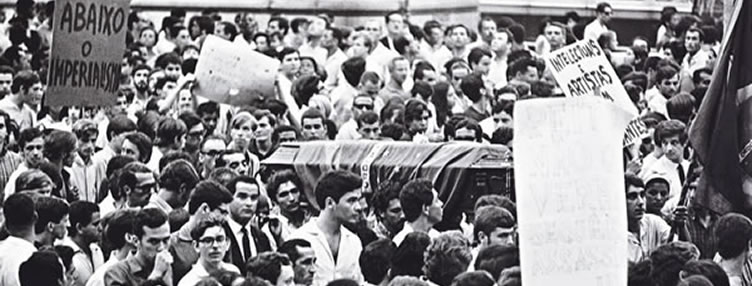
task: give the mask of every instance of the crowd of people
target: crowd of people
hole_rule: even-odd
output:
[[[0,286],[72,285],[224,285],[389,285],[492,286],[521,285],[516,206],[510,198],[492,194],[478,198],[458,229],[440,232],[433,227],[445,219],[441,194],[428,179],[386,180],[364,194],[361,176],[342,170],[323,173],[309,193],[294,169],[269,170],[260,164],[284,142],[323,140],[369,140],[427,142],[467,141],[513,147],[513,111],[516,100],[564,96],[542,57],[580,39],[597,39],[651,133],[624,150],[629,252],[629,285],[751,285],[752,271],[749,261],[752,238],[752,220],[738,214],[718,214],[681,198],[682,189],[695,190],[698,170],[687,145],[687,130],[711,80],[722,29],[715,20],[680,13],[670,6],[663,10],[656,35],[637,36],[622,48],[608,24],[616,11],[607,3],[598,4],[593,22],[585,22],[574,12],[543,22],[536,37],[510,17],[483,17],[475,27],[429,20],[420,26],[399,10],[353,27],[338,25],[330,14],[291,18],[276,14],[266,23],[258,23],[251,13],[238,13],[232,22],[210,8],[188,19],[184,9],[173,9],[158,28],[136,9],[127,18],[128,30],[116,106],[46,106],[46,77],[50,51],[53,2],[18,1],[14,16],[0,26],[0,198],[2,229],[0,233]],[[212,85],[193,76],[203,43],[210,34],[280,61],[274,93],[253,99],[249,106],[232,106],[207,99],[194,92],[196,85]]]

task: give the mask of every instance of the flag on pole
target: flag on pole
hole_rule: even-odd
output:
[[[712,81],[702,102],[695,120],[690,128],[690,141],[704,167],[703,172],[695,198],[696,203],[721,214],[733,211],[746,212],[751,204],[747,203],[748,197],[752,197],[752,42],[747,39],[752,33],[752,1],[736,1],[736,6],[724,38],[720,56],[714,71]]]

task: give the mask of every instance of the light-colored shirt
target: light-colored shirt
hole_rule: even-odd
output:
[[[118,263],[119,261],[114,253],[112,253],[109,258],[107,262],[106,262],[101,266],[97,268],[86,283],[86,286],[104,286],[104,276],[107,271],[114,265]]]
[[[492,60],[488,76],[488,79],[492,82],[495,89],[498,89],[507,85],[508,83],[507,76],[507,72],[508,66],[506,58],[499,60],[495,60],[497,59]]]
[[[104,181],[106,169],[99,168],[95,165],[93,160],[86,164],[80,156],[76,156],[73,164],[70,168],[66,168],[70,175],[70,179],[71,185],[79,190],[80,199],[83,200],[95,203],[97,202],[97,195],[102,181]]]
[[[18,126],[20,130],[36,126],[37,120],[37,115],[35,111],[31,109],[28,105],[24,104],[18,105],[14,103],[11,99],[12,95],[8,95],[0,101],[0,110],[4,111],[9,114],[10,118],[14,120]]]
[[[313,218],[292,235],[291,239],[299,238],[307,241],[311,244],[316,256],[315,272],[313,280],[313,286],[324,286],[331,281],[338,279],[351,279],[355,281],[359,284],[364,281],[359,264],[359,259],[362,249],[362,245],[358,236],[348,230],[343,226],[340,227],[340,239],[337,259],[335,260],[325,234],[319,228],[317,224],[318,218]]]
[[[173,208],[163,199],[157,194],[152,194],[146,207],[150,207],[155,208],[162,210],[165,214],[170,214],[173,210]]]
[[[393,241],[398,247],[404,239],[407,235],[415,231],[412,227],[408,222],[405,222],[403,227],[401,231],[394,236]],[[431,239],[433,239],[439,236],[441,234],[436,230],[432,228],[427,233]]]
[[[656,112],[662,114],[668,118],[669,118],[667,110],[666,104],[668,100],[662,94],[656,86],[652,88],[647,90],[645,94],[646,99],[648,107],[645,112],[651,112],[649,111]]]
[[[707,67],[709,67],[711,59],[711,54],[707,51],[700,49],[694,55],[690,55],[690,53],[686,54],[682,62],[682,70],[686,76],[692,77],[695,71]]]
[[[146,164],[149,169],[155,172],[160,173],[159,166],[159,162],[163,156],[162,152],[161,152],[157,146],[153,146],[151,156],[149,162]]]
[[[667,243],[671,232],[671,227],[661,218],[655,215],[646,213],[640,221],[640,230],[639,239],[634,233],[628,232],[627,238],[628,240],[628,258],[630,262],[637,263],[648,257],[656,249],[660,246]]]
[[[16,286],[20,285],[19,274],[20,265],[28,259],[37,249],[31,242],[14,236],[11,236],[0,242],[0,269],[0,285],[7,286]]]
[[[344,123],[340,128],[335,139],[336,140],[357,140],[363,137],[360,134],[357,129],[357,122],[352,118]]]
[[[324,48],[320,46],[313,46],[308,42],[302,45],[298,50],[301,57],[309,57],[313,58],[318,66],[322,66],[325,65],[328,54],[328,51]]]
[[[253,235],[250,222],[243,226],[236,222],[232,219],[227,219],[228,225],[236,239],[238,244],[238,248],[243,257],[248,258],[256,256],[259,253],[254,242]],[[248,236],[251,255],[246,254],[242,244],[243,231],[242,230],[243,227],[245,227]]]
[[[444,69],[444,64],[453,58],[451,51],[443,44],[440,45],[432,46],[423,39],[420,44],[420,48],[421,52],[429,63],[431,63],[438,73],[443,73]]]
[[[190,271],[179,281],[178,286],[193,286],[197,284],[202,279],[210,276],[209,272],[205,268],[199,261],[193,265]],[[236,266],[228,263],[220,262],[219,266],[222,270],[236,273],[240,275],[240,272]]]
[[[61,244],[72,248],[74,252],[72,263],[75,269],[75,280],[73,284],[74,285],[84,286],[95,271],[103,265],[104,265],[104,257],[101,248],[95,243],[89,244],[89,249],[91,252],[91,257],[84,253],[78,245],[68,236],[66,236]]]
[[[17,179],[21,174],[29,169],[25,162],[21,164],[18,167],[10,176],[4,190],[5,200],[16,191],[16,181]]]
[[[4,191],[9,179],[14,172],[23,162],[22,156],[14,152],[8,150],[4,156],[0,157],[0,188]],[[3,193],[2,197],[4,200],[5,196]]]
[[[337,49],[334,54],[326,58],[326,61],[324,67],[327,74],[327,78],[325,84],[328,90],[332,90],[338,85],[339,77],[341,71],[341,67],[342,63],[348,59],[345,53],[341,50]]]
[[[600,36],[604,33],[608,31],[608,28],[599,21],[601,20],[596,19],[595,20],[586,26],[584,33],[584,38],[587,39],[592,39],[597,41]]]

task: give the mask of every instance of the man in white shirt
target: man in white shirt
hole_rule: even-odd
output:
[[[307,40],[298,50],[301,57],[312,57],[316,62],[320,66],[325,64],[328,54],[328,50],[322,46],[322,39],[325,32],[329,25],[328,20],[322,16],[317,16],[312,18],[307,28]]]
[[[342,225],[346,223],[353,224],[357,223],[364,209],[361,190],[362,184],[361,177],[346,171],[338,170],[325,173],[317,184],[315,190],[316,202],[322,210],[318,219],[312,219],[292,235],[292,238],[300,238],[309,242],[312,246],[316,255],[316,270],[313,283],[314,286],[323,286],[334,279],[353,279],[359,284],[363,282],[363,278],[359,265],[359,257],[362,250],[362,244],[357,236]]]
[[[494,88],[498,89],[507,85],[507,71],[508,67],[507,58],[508,54],[511,49],[511,43],[513,36],[509,30],[504,29],[494,34],[490,47],[494,55],[487,78],[494,84]]]
[[[441,69],[447,61],[448,61],[453,57],[451,52],[444,43],[444,32],[440,23],[435,20],[429,20],[424,25],[423,30],[426,36],[421,42],[420,45],[421,54],[425,55],[427,62],[428,60],[435,69]]]
[[[610,21],[613,14],[612,8],[610,4],[605,2],[597,4],[596,11],[596,19],[592,22],[586,26],[584,33],[584,39],[590,39],[597,40],[600,36],[602,34],[608,31],[607,25]]]
[[[260,230],[251,224],[251,220],[255,215],[260,194],[260,188],[255,179],[247,176],[240,176],[227,183],[228,189],[233,196],[233,200],[230,204],[230,215],[227,220],[225,230],[230,241],[230,250],[226,255],[228,261],[233,264],[245,274],[245,265],[248,260],[262,252],[268,251],[272,250],[268,237]]]
[[[4,195],[6,199],[16,191],[16,179],[24,172],[32,168],[36,168],[45,160],[43,155],[44,149],[44,138],[41,130],[30,128],[21,131],[17,139],[18,145],[21,149],[22,154],[24,161],[10,176],[4,190]]]
[[[330,26],[324,31],[321,42],[321,46],[327,50],[327,56],[325,62],[323,63],[327,74],[327,78],[325,84],[326,90],[333,90],[339,83],[341,66],[343,62],[347,60],[347,56],[339,47],[339,46],[343,39],[343,34],[340,29]]]
[[[77,155],[73,164],[68,170],[71,175],[70,177],[71,185],[77,188],[79,192],[80,199],[86,201],[95,202],[99,202],[98,193],[101,183],[105,177],[106,168],[97,168],[92,159],[95,149],[94,143],[98,135],[97,125],[92,121],[88,119],[81,119],[75,123],[72,129],[77,138],[78,143],[77,150]]]
[[[33,245],[34,237],[34,228],[37,218],[37,214],[35,213],[34,202],[30,197],[24,194],[13,194],[4,203],[4,209],[5,227],[10,236],[4,240],[0,242],[0,260],[0,285],[9,286],[19,286],[19,271],[20,265],[30,257],[38,249]]]
[[[655,86],[647,91],[645,95],[648,107],[647,111],[651,111],[661,113],[667,118],[669,118],[666,104],[670,98],[677,94],[679,87],[679,74],[677,70],[670,66],[665,66],[658,69],[655,78]]]
[[[362,138],[358,132],[358,125],[356,121],[359,116],[365,111],[374,111],[374,99],[368,95],[364,94],[360,94],[354,98],[351,108],[352,115],[350,119],[341,126],[335,140],[356,140]]]
[[[645,213],[645,195],[644,184],[641,179],[633,175],[626,175],[625,180],[628,227],[627,239],[628,241],[628,260],[633,263],[637,263],[648,257],[655,249],[664,244],[668,243],[671,227],[660,217],[650,214]]]
[[[6,112],[18,125],[19,130],[36,126],[37,117],[36,112],[29,106],[39,106],[44,92],[42,83],[38,75],[30,71],[21,71],[15,75],[11,87],[11,94],[0,100],[0,109]]]
[[[402,36],[405,31],[405,21],[404,17],[401,12],[397,11],[391,11],[386,14],[385,18],[387,30],[387,35],[379,40],[385,47],[393,51],[396,51],[395,40]]]
[[[448,27],[445,33],[449,38],[449,43],[452,43],[447,45],[451,52],[453,58],[457,58],[466,59],[471,49],[468,46],[470,39],[469,35],[470,33],[469,29],[465,26],[461,24],[459,24]]]
[[[239,270],[235,265],[228,263],[222,261],[230,245],[229,240],[222,225],[222,221],[218,219],[211,219],[200,222],[196,228],[190,233],[199,253],[198,260],[187,274],[179,281],[178,286],[192,286],[197,284],[202,279],[210,276],[210,273],[214,273],[218,271],[226,271],[240,274]]]
[[[71,247],[74,251],[72,262],[75,272],[73,285],[84,286],[95,271],[104,264],[104,256],[101,249],[97,244],[101,239],[100,215],[99,208],[95,203],[84,201],[76,201],[70,205],[70,234],[63,240],[63,245]]]
[[[124,260],[130,256],[136,249],[136,245],[129,241],[127,237],[133,233],[132,226],[135,224],[137,211],[133,210],[119,210],[111,215],[104,230],[104,236],[114,249],[110,254],[109,260],[96,269],[87,282],[85,286],[104,286],[104,275],[111,267],[119,262]]]
[[[380,38],[382,34],[382,26],[377,20],[367,21],[365,26],[369,36],[370,36],[373,47],[369,55],[366,59],[367,63],[368,63],[367,70],[377,72],[380,77],[385,79],[389,77],[387,66],[392,59],[400,55],[395,51],[388,48],[381,43]]]
[[[301,180],[293,170],[281,170],[273,174],[268,180],[266,187],[267,194],[276,207],[278,215],[271,215],[270,222],[263,227],[263,231],[269,236],[274,238],[278,246],[283,242],[288,240],[292,233],[301,227],[309,218],[306,210],[301,205],[301,199],[305,198],[303,194],[303,185]],[[272,222],[275,218],[279,223]],[[273,224],[277,224],[276,228],[270,225]],[[271,232],[275,229],[275,233]]]
[[[689,175],[689,167],[690,163],[683,157],[688,138],[686,131],[686,125],[680,121],[676,120],[668,120],[660,123],[655,127],[654,136],[657,147],[662,149],[663,156],[648,168],[642,171],[640,174],[643,180],[656,174],[663,175],[669,181],[669,197],[662,210],[664,215],[671,214],[676,207],[683,187]]]
[[[692,77],[695,71],[700,69],[709,67],[711,56],[710,52],[703,50],[702,45],[705,36],[702,30],[695,28],[690,28],[685,34],[685,46],[687,53],[683,59],[681,68],[682,70],[682,81],[686,84],[691,83]]]
[[[478,47],[489,50],[494,37],[494,35],[497,31],[497,25],[495,21],[490,17],[486,16],[478,23],[478,38],[474,43],[469,44],[468,48],[470,49]]]
[[[434,238],[438,236],[439,232],[432,227],[442,221],[443,212],[443,203],[438,197],[438,192],[433,188],[433,184],[428,180],[424,179],[416,179],[406,184],[403,188],[400,194],[400,204],[405,215],[406,221],[402,230],[392,239],[398,247],[404,239],[409,233],[416,232],[422,232],[427,233],[429,237]]]

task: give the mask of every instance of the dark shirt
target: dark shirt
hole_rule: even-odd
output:
[[[110,268],[105,274],[104,281],[107,286],[115,285],[132,286],[139,286],[147,282],[147,279],[153,270],[154,265],[142,265],[137,257],[138,256],[133,256],[119,262]],[[165,281],[169,286],[170,281]],[[169,270],[169,276],[173,275]]]
[[[180,281],[190,270],[197,261],[199,256],[193,244],[192,240],[184,239],[180,237],[180,233],[184,230],[181,227],[181,230],[172,234],[170,240],[170,244],[169,251],[173,257],[173,262],[172,266],[173,272],[173,281]],[[187,228],[187,225],[182,227]]]
[[[465,110],[464,114],[465,116],[474,120],[477,122],[480,122],[489,117],[490,117],[490,115],[483,113],[478,112],[473,106],[470,106]]]
[[[719,217],[711,213],[707,228],[700,223],[700,217],[696,214],[691,216],[688,222],[688,228],[691,240],[691,242],[697,246],[700,251],[700,259],[713,259],[715,254],[717,251],[717,239],[714,234],[718,218]]]

